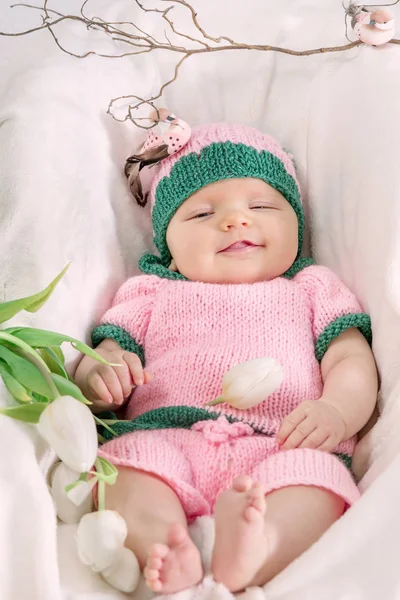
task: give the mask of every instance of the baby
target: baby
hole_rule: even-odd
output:
[[[131,278],[118,290],[112,305],[91,337],[98,353],[119,367],[104,366],[87,356],[82,359],[74,377],[88,398],[100,408],[117,408],[126,402],[126,419],[140,418],[144,428],[103,444],[100,454],[119,467],[117,484],[107,489],[107,507],[120,513],[129,526],[126,545],[136,553],[149,587],[159,593],[173,593],[198,583],[204,575],[200,555],[188,533],[188,523],[201,515],[215,515],[215,542],[212,559],[212,576],[233,592],[265,584],[314,543],[360,496],[350,469],[357,432],[366,424],[375,407],[378,375],[370,348],[371,332],[369,319],[354,296],[331,271],[300,257],[304,226],[301,194],[292,161],[273,138],[249,127],[214,124],[194,128],[187,142],[173,154],[167,153],[152,170],[154,177],[149,193],[157,256],[147,255],[139,261],[143,275]],[[271,357],[281,365],[285,377],[277,390],[255,407],[242,411],[225,404],[204,406],[220,395],[222,378],[232,366],[260,357]]]

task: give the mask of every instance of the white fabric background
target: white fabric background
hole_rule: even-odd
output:
[[[196,56],[184,63],[178,81],[166,91],[164,103],[192,124],[219,120],[251,124],[275,135],[294,154],[310,212],[312,243],[316,258],[336,270],[359,296],[374,323],[374,349],[382,378],[383,417],[373,432],[372,466],[363,485],[367,490],[360,502],[316,545],[268,587],[247,592],[245,600],[329,600],[400,599],[397,553],[400,535],[399,500],[399,367],[400,251],[397,233],[399,226],[399,157],[400,123],[398,116],[400,50],[396,45],[383,48],[359,48],[345,53],[300,57],[241,51]],[[28,37],[0,38],[0,299],[7,300],[36,292],[44,287],[71,259],[71,267],[47,305],[37,315],[21,314],[15,322],[53,329],[84,339],[123,278],[134,272],[136,259],[152,242],[147,213],[133,206],[122,171],[125,156],[144,135],[128,123],[118,124],[105,114],[110,98],[131,93],[147,97],[171,76],[176,57],[169,53],[114,60],[91,57],[81,61],[60,53],[47,33],[36,33]],[[123,597],[77,561],[71,525],[58,528],[43,475],[51,458],[31,429],[0,416],[0,598],[6,600],[105,600]],[[199,19],[212,35],[224,35],[253,43],[271,43],[296,49],[345,44],[343,11],[340,0],[248,0],[195,0]],[[130,0],[92,2],[97,15],[115,20],[127,18],[161,36],[163,27],[151,15],[144,16]],[[5,0],[0,3],[0,30],[16,31],[40,23],[39,15],[24,8],[9,9]],[[69,26],[63,28],[63,38],[74,51],[93,47],[110,53],[114,46],[98,37],[89,39],[82,28]],[[208,578],[201,588],[177,595],[175,600],[225,600],[232,596]],[[212,522],[205,520],[195,527],[206,556],[212,540]],[[181,6],[175,8],[174,22],[183,30],[191,27]],[[80,4],[75,0],[51,4],[73,12]],[[145,600],[146,592],[142,587],[134,597]],[[68,350],[71,363],[77,357]],[[400,9],[393,9],[400,22]]]

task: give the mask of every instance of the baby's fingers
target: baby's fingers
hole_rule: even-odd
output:
[[[316,424],[311,418],[306,418],[301,422],[287,438],[286,441],[280,446],[284,450],[293,449],[299,447],[302,443],[316,428]]]
[[[145,371],[144,372],[144,383],[147,384],[151,382],[152,380],[152,376],[149,372]]]
[[[124,401],[125,397],[120,378],[115,369],[121,369],[121,367],[116,367],[114,368],[109,366],[101,365],[98,369],[97,373],[99,374],[107,388],[111,397],[113,401],[116,405],[122,405]]]
[[[321,445],[317,448],[318,450],[328,452],[332,452],[337,446],[341,439],[337,439],[337,437],[333,435],[330,435]]]
[[[127,352],[123,354],[123,359],[128,366],[132,380],[135,385],[143,385],[145,382],[145,376],[142,364],[140,358],[133,353]]]
[[[285,418],[282,423],[276,439],[278,444],[283,444],[298,426],[300,423],[306,419],[306,414],[301,405],[300,405]]]
[[[88,377],[87,385],[89,393],[90,398],[95,402],[93,403],[103,402],[108,405],[113,404],[113,398],[105,383],[99,373],[97,372]]]
[[[298,447],[301,448],[319,449],[320,450],[324,449],[323,445],[329,437],[329,431],[325,428],[321,427],[317,428],[308,435],[301,443]]]

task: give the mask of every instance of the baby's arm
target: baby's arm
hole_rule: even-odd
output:
[[[330,344],[321,362],[321,370],[324,386],[321,398],[317,401],[306,401],[300,404],[283,422],[276,439],[283,449],[300,447],[316,448],[327,451],[333,450],[338,443],[351,437],[363,428],[373,413],[377,398],[378,380],[375,362],[368,343],[357,329],[351,329],[344,332]]]
[[[120,407],[130,395],[134,387],[149,382],[149,376],[143,369],[140,359],[137,355],[121,348],[117,342],[111,339],[105,339],[96,347],[96,351],[109,362],[121,366],[111,366],[105,365],[88,356],[84,356],[78,365],[74,378],[76,383],[80,387],[86,398],[93,403],[93,408],[100,410],[108,410]]]
[[[114,298],[111,306],[102,317],[99,324],[92,332],[92,341],[98,353],[109,362],[121,366],[113,366],[103,365],[87,356],[83,357],[75,373],[75,380],[87,398],[99,409],[108,409],[120,407],[130,395],[134,387],[149,382],[149,376],[143,369],[144,361],[144,342],[148,325],[151,317],[152,306],[159,286],[159,278],[152,276],[137,276],[129,279],[121,285]]]
[[[321,362],[321,369],[324,385],[323,393],[321,399],[337,409],[345,424],[345,435],[343,439],[347,440],[362,429],[369,420],[374,411],[376,405],[378,388],[378,377],[374,358],[368,343],[358,329],[350,329],[343,333],[331,343]]]

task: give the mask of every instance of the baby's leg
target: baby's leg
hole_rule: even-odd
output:
[[[261,486],[254,484],[249,477],[235,479],[232,489],[220,494],[215,507],[216,537],[212,563],[212,571],[216,580],[223,583],[233,592],[241,590],[249,586],[261,586],[269,581],[306,550],[343,514],[344,501],[336,495],[320,488],[303,486],[295,486],[280,489],[269,494],[265,500]]]
[[[144,573],[149,587],[154,591],[166,593],[173,593],[194,585],[200,581],[203,575],[200,553],[188,534],[186,517],[177,495],[165,482],[153,475],[130,468],[118,467],[119,474],[115,486],[107,486],[106,501],[107,508],[118,512],[127,521],[128,534],[125,545],[134,552]]]

